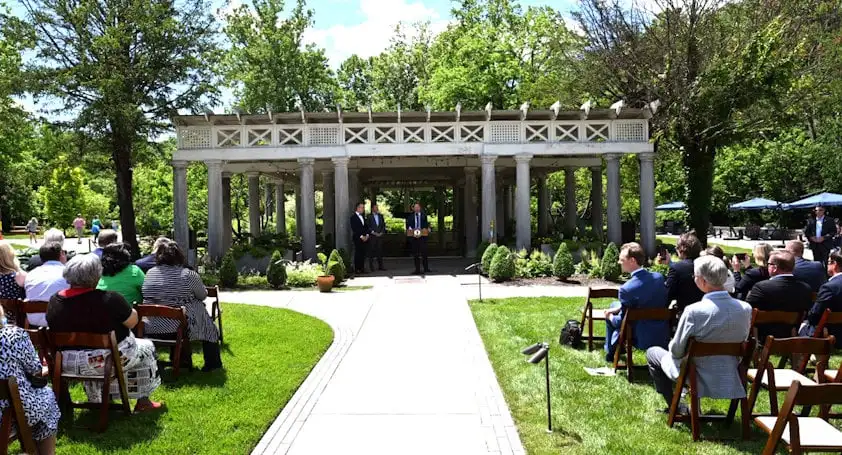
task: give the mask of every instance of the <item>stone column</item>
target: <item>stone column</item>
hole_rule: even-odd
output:
[[[335,234],[335,205],[334,182],[334,176],[333,171],[322,171],[323,197],[323,234],[326,240],[329,236],[336,241]]]
[[[299,185],[295,186],[295,190],[294,194],[295,200],[295,208],[296,230],[296,236],[300,237],[302,236],[302,232],[301,228],[302,224],[301,215],[301,207],[302,203],[301,200],[301,193],[300,189],[301,177],[299,170]]]
[[[654,193],[655,189],[654,172],[654,153],[643,153],[639,155],[640,165],[640,211],[641,215],[640,227],[641,239],[645,252],[649,258],[653,258],[656,254],[655,211],[655,204]]]
[[[603,239],[603,189],[602,166],[590,167],[592,175],[591,206],[591,219],[593,232],[599,239]]]
[[[496,179],[495,164],[497,157],[493,155],[485,155],[481,156],[482,168],[482,220],[480,228],[481,238],[492,243],[496,242],[497,233],[496,218],[496,210],[497,206],[496,195]]]
[[[276,231],[277,233],[286,234],[286,222],[285,201],[286,197],[284,189],[285,183],[281,177],[275,180],[275,209]]]
[[[231,172],[222,172],[222,186],[223,208],[223,251],[227,252],[231,248],[233,241],[232,221],[231,202],[231,191],[230,187],[231,179]]]
[[[299,158],[298,161],[300,168],[300,199],[301,203],[299,211],[301,222],[301,234],[303,259],[316,260],[316,237],[315,214],[315,196],[314,173],[313,169],[314,159],[310,158]]]
[[[464,234],[466,245],[466,256],[470,258],[476,257],[476,251],[478,243],[477,238],[477,184],[476,175],[477,169],[472,167],[465,167],[465,174],[464,201]]]
[[[495,222],[496,231],[499,237],[506,237],[508,233],[506,228],[505,217],[505,188],[502,184],[497,186],[496,190],[495,213],[496,217]],[[502,180],[502,176],[498,175],[498,179]]]
[[[547,172],[543,172],[538,175],[537,182],[538,204],[537,203],[538,215],[538,235],[541,237],[545,237],[549,235],[549,219],[550,201],[549,190],[547,184]]]
[[[572,166],[567,166],[564,168],[565,174],[565,232],[567,236],[577,236],[577,220],[578,216],[577,209],[575,172],[576,167]]]
[[[619,247],[622,243],[621,217],[620,178],[620,154],[606,154],[604,157],[606,162],[607,182],[607,219],[608,241],[614,243]]]
[[[349,157],[331,158],[334,166],[335,219],[336,247],[350,253],[350,240],[349,223],[350,211],[349,204],[349,177],[348,169]],[[345,265],[350,268],[350,263]]]
[[[516,167],[516,189],[517,193],[516,198],[516,245],[518,250],[531,248],[531,226],[530,193],[530,167],[531,155],[515,155]]]
[[[216,260],[220,259],[223,254],[223,248],[224,244],[223,235],[222,170],[222,160],[206,161],[208,176],[208,250],[212,259]],[[184,250],[187,251],[188,244],[186,240]]]
[[[458,246],[460,256],[463,252],[462,248],[464,241],[464,233],[462,223],[464,219],[462,215],[463,210],[462,203],[464,200],[462,193],[462,183],[456,183],[452,189],[453,199],[451,215],[452,219],[452,229],[451,238]]]
[[[172,161],[173,173],[173,184],[174,218],[173,218],[174,239],[186,252],[189,245],[189,227],[187,187],[187,169],[188,163],[185,161]]]
[[[253,238],[259,236],[261,231],[260,220],[260,197],[259,172],[249,172],[245,174],[248,176],[248,193],[249,215],[249,232]]]
[[[513,210],[513,199],[514,185],[503,185],[503,214],[504,226],[508,227],[511,226],[512,219],[514,215]]]

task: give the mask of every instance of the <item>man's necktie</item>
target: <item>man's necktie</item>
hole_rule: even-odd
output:
[[[416,229],[420,229],[420,214],[416,214],[416,221],[415,225]]]

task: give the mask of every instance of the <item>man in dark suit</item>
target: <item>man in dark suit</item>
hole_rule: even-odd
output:
[[[669,264],[669,270],[665,281],[668,302],[676,301],[679,313],[687,306],[702,300],[704,292],[699,289],[695,283],[694,274],[694,260],[700,256],[702,249],[701,243],[693,232],[682,234],[676,246],[680,261]]]
[[[826,283],[821,286],[818,292],[816,301],[810,310],[807,317],[809,326],[815,328],[826,310],[829,309],[833,312],[842,312],[842,252],[835,250],[829,255],[827,268],[828,274],[832,276]],[[829,334],[836,336],[836,348],[842,347],[842,326],[828,326]],[[809,333],[799,333],[803,336]]]
[[[764,311],[807,312],[812,306],[812,291],[807,284],[797,279],[793,274],[795,266],[795,257],[788,251],[776,251],[770,254],[768,266],[770,279],[758,282],[747,295],[746,300],[752,307]],[[758,328],[758,341],[762,343],[769,334],[777,338],[792,337],[792,327],[787,325],[770,324]]]
[[[801,241],[797,240],[786,241],[786,250],[790,252],[795,258],[795,267],[793,273],[796,279],[805,283],[810,286],[813,292],[818,292],[818,290],[827,280],[827,274],[826,269],[819,261],[809,261],[803,258],[804,245]]]
[[[424,273],[431,272],[428,265],[427,246],[427,236],[410,237],[415,267],[414,274],[418,275],[422,274],[421,265],[423,260]],[[406,220],[406,226],[408,230],[418,230],[427,229],[429,234],[430,228],[426,213],[422,212],[420,203],[416,202],[413,207],[413,213],[408,216]]]
[[[383,263],[382,246],[382,237],[386,231],[384,218],[379,212],[379,208],[376,203],[371,203],[371,213],[367,220],[367,226],[371,235],[368,242],[369,262],[369,269],[374,272],[374,260],[377,260],[379,270],[385,270]]]
[[[821,262],[823,266],[827,266],[827,257],[832,245],[832,240],[836,233],[836,228],[834,220],[825,217],[826,209],[822,206],[815,207],[815,217],[809,220],[805,229],[804,233],[808,240],[815,261]]]
[[[352,237],[354,248],[354,272],[360,274],[364,273],[365,260],[366,254],[366,245],[369,238],[369,232],[364,219],[364,203],[357,203],[355,211],[350,218],[350,224],[352,232]]]

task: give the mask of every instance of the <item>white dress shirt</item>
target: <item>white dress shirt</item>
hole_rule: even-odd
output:
[[[70,287],[63,277],[65,265],[58,261],[48,261],[39,267],[28,273],[24,285],[26,293],[26,301],[44,301],[48,302],[53,295]],[[45,313],[31,313],[27,315],[28,322],[33,325],[46,327],[47,323]]]
[[[824,219],[824,217],[821,218],[821,219],[817,217],[816,220],[816,232],[815,237],[822,237],[822,231]]]

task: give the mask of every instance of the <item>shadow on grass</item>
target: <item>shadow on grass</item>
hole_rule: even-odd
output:
[[[162,418],[168,410],[164,409],[156,411],[134,414],[127,416],[121,411],[109,411],[109,425],[105,432],[99,433],[91,429],[98,423],[98,411],[92,410],[76,410],[72,424],[68,417],[63,416],[60,426],[60,431],[65,438],[76,443],[83,443],[94,447],[103,453],[118,450],[130,450],[139,445],[145,445],[157,438],[163,429]],[[121,437],[114,437],[115,433],[119,433]]]

